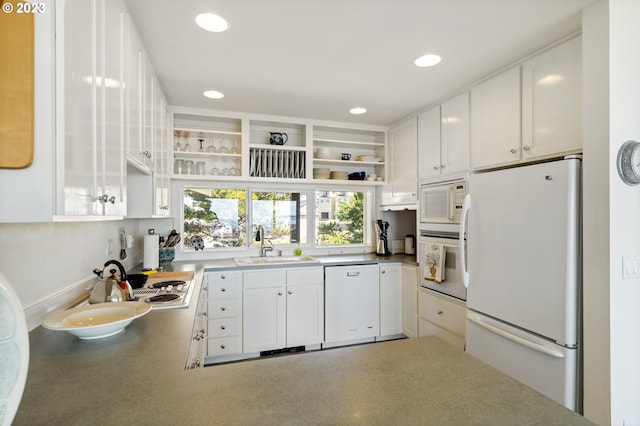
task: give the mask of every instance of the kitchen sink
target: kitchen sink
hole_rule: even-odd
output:
[[[235,257],[233,258],[237,266],[244,266],[282,264],[290,264],[313,263],[319,263],[319,260],[310,256],[304,255],[302,256],[271,256],[261,257],[257,256],[249,257]]]

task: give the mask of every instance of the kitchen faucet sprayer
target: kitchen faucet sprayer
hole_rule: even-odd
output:
[[[255,240],[260,242],[260,257],[266,257],[266,252],[271,251],[275,250],[273,244],[270,239],[266,242],[271,246],[265,247],[265,243],[264,228],[262,225],[258,225]]]

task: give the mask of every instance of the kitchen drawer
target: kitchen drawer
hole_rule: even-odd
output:
[[[217,282],[240,281],[242,280],[242,273],[239,271],[218,271],[214,272],[206,272],[204,275],[204,280],[209,283]]]
[[[242,315],[242,302],[240,298],[235,298],[233,299],[213,299],[208,301],[208,308],[207,312],[210,319],[220,318],[239,317]]]
[[[288,285],[293,284],[301,284],[324,283],[324,271],[323,267],[314,267],[312,268],[293,268],[287,269],[286,274],[286,282]]]
[[[280,286],[284,286],[286,282],[286,269],[279,269],[275,270],[271,269],[269,270],[265,270],[245,271],[243,274],[243,280],[244,288],[256,288]]]
[[[231,281],[227,282],[216,282],[208,285],[208,300],[225,299],[240,298],[241,296],[242,288],[241,281]]]
[[[443,340],[461,350],[464,350],[465,341],[464,338],[456,334],[450,332],[424,319],[420,318],[418,326],[418,337],[429,336],[435,336]]]
[[[424,290],[419,290],[418,301],[419,318],[427,320],[438,326],[451,331],[463,337],[465,336],[466,320],[466,306],[460,303],[453,302],[438,296],[428,293]]]
[[[208,337],[212,338],[234,336],[241,334],[241,317],[232,318],[210,319],[208,321]]]
[[[218,356],[238,354],[242,353],[242,342],[240,336],[232,336],[228,337],[207,339],[207,356]]]

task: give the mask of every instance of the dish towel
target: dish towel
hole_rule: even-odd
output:
[[[446,254],[446,249],[444,245],[439,243],[431,243],[427,244],[425,256],[424,280],[432,281],[440,285],[445,279],[445,270],[444,265]]]

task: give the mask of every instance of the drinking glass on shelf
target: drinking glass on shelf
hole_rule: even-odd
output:
[[[196,164],[196,174],[199,175],[204,175],[205,173],[205,162],[203,161],[198,161]]]
[[[174,174],[183,174],[184,166],[184,161],[181,159],[176,159],[174,162]]]
[[[186,174],[190,175],[194,174],[194,163],[192,160],[188,160],[184,162],[185,167],[184,174]]]
[[[221,145],[222,145],[219,150],[220,153],[224,153],[225,154],[229,153],[229,148],[225,145],[227,145],[227,140],[225,137],[222,141]]]
[[[231,153],[236,154],[240,154],[239,141],[235,139],[234,139],[232,143]]]
[[[191,147],[189,143],[189,138],[190,132],[186,131],[184,131],[183,133],[186,142],[184,146],[184,151],[189,152],[191,151]]]
[[[175,139],[176,141],[174,147],[175,151],[180,151],[182,150],[182,146],[180,142],[180,140],[182,133],[181,131],[176,130],[174,133]]]
[[[211,137],[211,141],[210,145],[206,148],[206,152],[211,153],[216,153],[217,151],[214,145],[213,137],[212,139]]]

